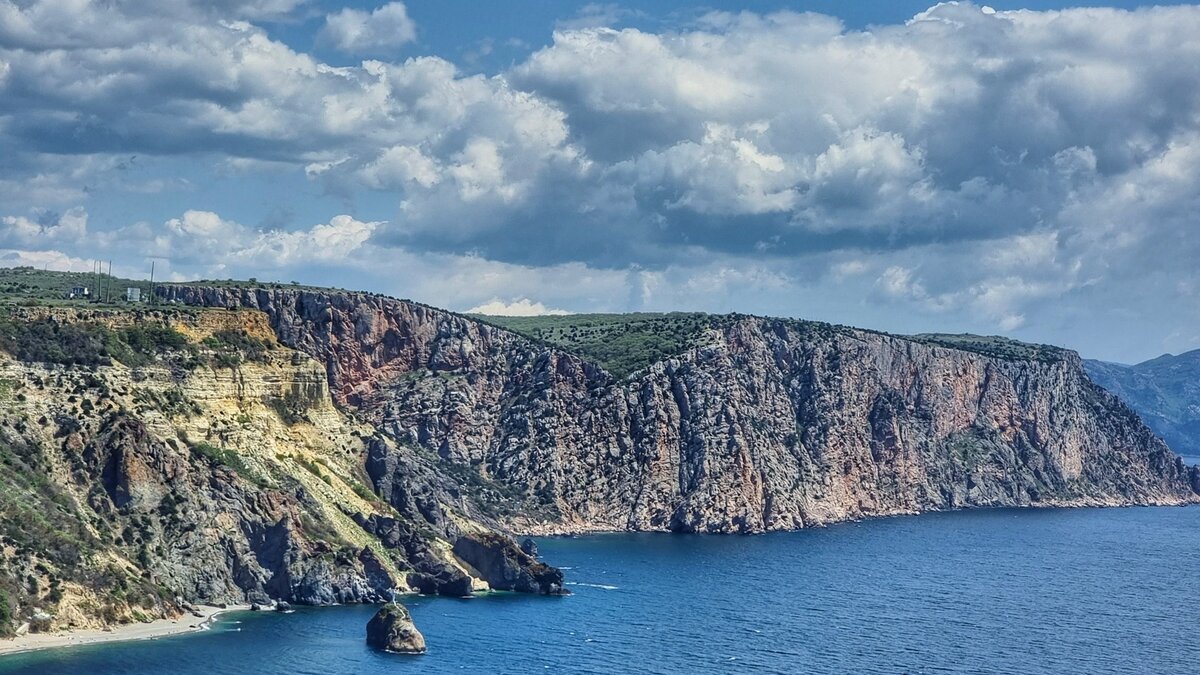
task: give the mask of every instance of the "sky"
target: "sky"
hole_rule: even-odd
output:
[[[1069,346],[1086,356],[1127,363],[1200,346],[1200,6],[1115,3],[1078,9],[1065,2],[751,1],[593,3],[567,0],[351,2],[304,0],[0,0],[0,264],[90,271],[93,259],[113,260],[114,274],[175,279],[252,277],[377,291],[462,311],[528,313],[698,310],[800,317],[898,332],[973,332]]]

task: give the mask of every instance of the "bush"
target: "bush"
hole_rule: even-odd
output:
[[[0,636],[7,637],[11,637],[15,633],[12,620],[12,611],[10,598],[7,593],[0,591]]]
[[[114,358],[120,360],[131,355],[129,348],[121,342],[117,335],[103,326],[83,323],[77,324],[63,324],[46,319],[31,321],[15,321],[8,317],[0,319],[0,347],[22,361],[93,367],[111,364]]]
[[[257,476],[237,453],[205,442],[201,442],[190,446],[193,453],[205,458],[212,464],[227,466],[232,469],[239,475],[260,487],[268,487],[267,483]]]
[[[215,367],[222,368],[235,368],[244,361],[266,361],[267,353],[272,347],[268,342],[250,335],[246,331],[230,330],[217,332],[202,341],[204,345],[215,352],[213,362]]]
[[[153,325],[149,326],[136,326],[124,329],[119,336],[132,350],[145,354],[156,354],[165,351],[180,351],[186,349],[188,341],[185,336],[172,328],[164,325]]]

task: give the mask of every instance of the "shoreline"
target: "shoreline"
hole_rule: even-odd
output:
[[[196,608],[203,616],[198,617],[189,613],[174,619],[159,619],[146,623],[138,623],[116,626],[109,629],[83,629],[52,633],[29,633],[9,639],[0,640],[0,658],[10,655],[50,649],[117,642],[158,639],[164,637],[207,630],[220,615],[227,612],[249,611],[250,605],[231,605],[225,608],[202,606]]]

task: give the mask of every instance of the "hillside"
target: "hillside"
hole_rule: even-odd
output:
[[[467,490],[422,449],[402,446],[333,404],[323,367],[310,358],[279,343],[261,312],[160,309],[121,310],[76,306],[0,308],[0,571],[0,636],[22,630],[51,631],[69,627],[96,627],[182,615],[192,603],[286,602],[317,605],[387,600],[394,589],[460,595],[487,588],[513,588],[514,579],[481,576],[492,552],[471,560],[451,552],[462,540],[486,536],[509,504],[501,498],[503,488],[476,478]],[[518,590],[557,591],[560,575],[556,587],[529,585]]]
[[[1091,360],[1085,362],[1088,373],[1097,383],[1118,395],[1132,407],[1154,431],[1160,435],[1176,451],[1193,457],[1200,456],[1200,349],[1178,355],[1165,355],[1132,366]]]
[[[803,528],[857,518],[972,507],[1185,504],[1199,500],[1200,470],[1189,470],[1123,403],[1090,381],[1073,351],[979,336],[897,336],[816,322],[737,315],[672,314],[513,318],[471,317],[381,295],[275,284],[160,284],[153,303],[106,305],[51,297],[60,280],[24,272],[29,283],[0,295],[0,461],[6,466],[0,497],[0,632],[101,625],[181,614],[191,602],[284,601],[311,604],[379,601],[393,589],[459,595],[486,588],[552,593],[562,591],[562,574],[519,551],[509,534],[626,530],[737,534]]]
[[[172,285],[162,288],[163,298],[183,305],[259,309],[267,314],[280,340],[325,364],[334,398],[398,440],[426,448],[451,465],[506,486],[544,512],[510,514],[505,521],[518,531],[642,530],[748,532],[804,527],[859,517],[978,506],[1185,503],[1196,500],[1191,474],[1119,400],[1090,382],[1074,352],[966,339],[908,338],[808,322],[742,316],[560,317],[512,322],[533,338],[472,318],[377,295]],[[683,350],[648,366],[630,362],[622,379],[586,354],[617,336]]]

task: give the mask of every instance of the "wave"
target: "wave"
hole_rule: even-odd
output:
[[[578,586],[596,588],[607,590],[618,590],[619,586],[599,584],[576,582],[566,582],[565,585],[572,586]]]

